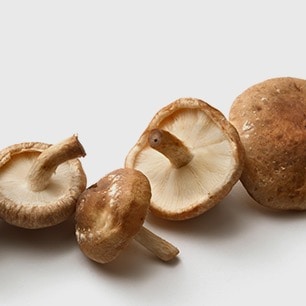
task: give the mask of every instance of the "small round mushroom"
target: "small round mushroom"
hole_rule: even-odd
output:
[[[28,142],[16,144],[8,147],[0,151],[0,218],[13,225],[24,228],[34,229],[52,226],[62,222],[70,217],[74,212],[77,199],[81,192],[85,190],[86,186],[86,176],[83,170],[81,163],[78,158],[86,155],[84,148],[79,141],[77,136],[73,135],[57,144],[52,145],[39,142]]]
[[[150,202],[151,194],[151,190],[149,182],[144,174],[136,170],[123,168],[115,170],[106,175],[95,184],[86,189],[80,196],[77,203],[75,219],[76,219],[76,237],[81,250],[88,258],[99,263],[108,263],[114,260],[129,244],[134,239],[140,243],[163,261],[168,261],[176,257],[179,252],[179,250],[171,244],[153,233],[143,226],[147,213]]]
[[[127,155],[125,162],[126,167],[140,170],[148,177],[152,190],[152,196],[150,210],[156,216],[171,220],[182,220],[196,217],[214,206],[226,196],[238,180],[242,171],[244,152],[237,131],[226,119],[221,112],[202,100],[191,98],[181,98],[162,108],[154,117],[136,144]]]
[[[282,210],[306,210],[306,204],[306,117],[306,80],[288,77],[279,77],[265,80],[248,88],[235,99],[230,109],[229,120],[236,128],[244,145],[246,158],[243,172],[240,179],[242,183],[252,198],[260,204],[266,207]]]

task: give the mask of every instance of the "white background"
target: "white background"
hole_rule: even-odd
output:
[[[90,185],[110,171],[123,166],[125,157],[155,113],[162,107],[180,97],[196,97],[204,100],[220,110],[228,117],[229,108],[236,96],[249,86],[272,77],[289,76],[304,78],[306,70],[305,13],[303,1],[143,1],[29,1],[0,1],[0,65],[1,147],[27,141],[58,142],[76,133],[88,153],[82,161]],[[272,212],[256,204],[247,194],[239,182],[229,195],[214,208],[201,216],[187,221],[171,222],[148,216],[146,226],[181,249],[178,259],[170,263],[162,263],[135,242],[115,261],[107,265],[94,264],[81,253],[75,240],[73,219],[51,228],[39,230],[26,230],[11,226],[0,220],[0,306],[24,305],[132,305],[305,305],[306,259],[306,213],[288,213]]]

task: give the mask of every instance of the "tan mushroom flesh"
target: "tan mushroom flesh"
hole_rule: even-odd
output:
[[[280,77],[265,80],[250,87],[240,94],[232,104],[229,117],[230,121],[236,128],[240,135],[241,140],[245,148],[246,159],[241,181],[248,192],[256,201],[266,207],[284,210],[306,210],[306,204],[306,104],[306,80],[288,77]]]
[[[79,198],[76,209],[76,237],[81,250],[88,258],[99,263],[108,263],[116,259],[119,255],[130,243],[134,239],[140,243],[162,260],[167,261],[173,259],[178,253],[178,249],[168,242],[153,233],[143,226],[147,213],[150,202],[151,194],[150,184],[146,177],[139,171],[131,169],[117,169],[106,175],[95,184],[86,189]]]
[[[214,206],[225,197],[239,179],[242,170],[244,153],[237,131],[226,119],[222,113],[204,101],[193,98],[181,98],[162,108],[154,117],[136,144],[127,155],[125,162],[125,167],[139,169],[147,176],[151,184],[152,194],[150,209],[153,214],[166,219],[175,220],[183,220],[198,216]]]
[[[85,152],[76,135],[74,135],[57,144],[53,145],[37,142],[29,142],[12,145],[0,151],[0,218],[11,224],[21,227],[31,229],[48,227],[59,223],[69,218],[74,212],[77,199],[80,194],[86,187],[86,177],[78,157],[85,156]]]

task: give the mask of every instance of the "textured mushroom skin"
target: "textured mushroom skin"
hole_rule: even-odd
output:
[[[246,152],[245,166],[240,180],[248,192],[257,202],[267,207],[285,210],[306,210],[306,204],[306,131],[306,80],[296,78],[284,77],[270,79],[254,85],[246,90],[236,98],[231,108],[229,117],[230,121],[236,128],[239,133]]]
[[[95,184],[85,190],[79,198],[77,205],[75,218],[76,220],[76,237],[81,250],[86,256],[95,261],[101,263],[106,263],[115,259],[119,254],[130,242],[143,225],[149,206],[151,195],[151,191],[149,182],[145,175],[139,171],[131,169],[118,169],[108,174],[102,178]]]

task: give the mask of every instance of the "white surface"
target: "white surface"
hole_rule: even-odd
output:
[[[188,96],[202,99],[219,109],[227,116],[232,100],[247,87],[271,77],[290,76],[305,78],[306,64],[304,1],[160,1],[61,1],[0,1],[0,55],[1,147],[24,141],[37,141],[55,143],[77,132],[88,154],[82,161],[90,184],[108,172],[122,166],[125,156],[153,116],[160,108],[178,98]],[[89,261],[80,251],[74,238],[73,219],[52,228],[40,230],[24,230],[0,222],[0,306],[31,305],[132,305],[305,305],[306,245],[306,213],[275,213],[260,207],[254,203],[238,183],[230,194],[216,207],[200,217],[187,221],[171,222],[149,217],[146,223],[148,227],[177,246],[181,253],[176,261],[166,264],[157,260],[135,243],[113,263],[102,266]]]

